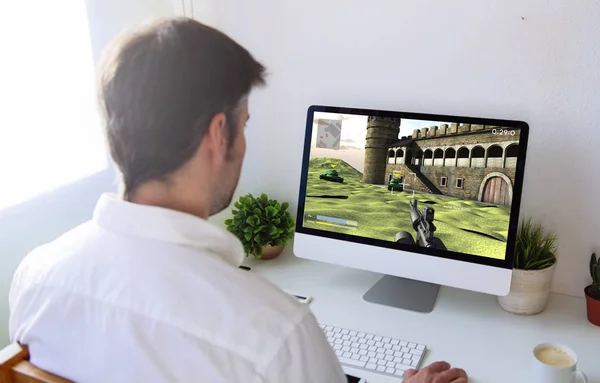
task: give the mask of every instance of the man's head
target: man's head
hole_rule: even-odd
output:
[[[238,181],[245,150],[244,126],[249,116],[247,98],[253,87],[264,84],[264,67],[253,58],[248,51],[221,32],[190,19],[179,18],[162,20],[137,31],[123,35],[113,41],[104,54],[99,67],[99,86],[101,106],[106,120],[106,131],[111,154],[122,174],[124,198],[134,200],[140,189],[153,185],[180,196],[205,191],[209,214],[214,214],[229,205]]]

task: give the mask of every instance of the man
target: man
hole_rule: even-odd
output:
[[[344,373],[307,305],[300,304],[270,283],[237,267],[244,257],[240,242],[230,233],[208,223],[207,218],[229,206],[236,186],[245,152],[244,128],[249,116],[247,97],[254,87],[264,84],[264,68],[242,47],[218,31],[188,19],[168,19],[116,39],[105,52],[99,70],[99,91],[110,152],[122,175],[123,191],[121,197],[102,195],[95,209],[93,219],[34,251],[25,258],[15,274],[10,294],[10,339],[29,345],[34,365],[77,382],[302,382],[345,383]],[[466,382],[463,372],[440,362],[418,373],[410,370],[408,382]]]

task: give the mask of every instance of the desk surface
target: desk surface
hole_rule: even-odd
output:
[[[532,357],[532,350],[535,345],[545,342],[557,342],[567,344],[579,355],[578,367],[586,373],[590,383],[600,383],[600,327],[594,326],[587,321],[585,299],[552,294],[546,311],[536,316],[518,316],[503,311],[494,296],[451,288],[441,287],[434,311],[428,314],[417,313],[367,302],[362,299],[363,294],[381,278],[380,274],[296,258],[289,246],[278,258],[271,260],[258,260],[248,257],[243,264],[252,267],[251,272],[261,275],[281,288],[312,296],[313,300],[310,305],[319,322],[427,344],[428,350],[424,360],[424,366],[440,359],[467,370],[471,383],[526,383]],[[365,377],[369,383],[399,383],[399,380],[360,370],[344,367],[346,372]]]

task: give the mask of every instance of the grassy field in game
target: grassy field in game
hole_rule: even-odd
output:
[[[354,235],[393,241],[397,232],[408,231],[416,239],[410,220],[410,208],[408,203],[413,197],[412,191],[391,192],[385,187],[362,183],[362,173],[343,161],[331,158],[314,158],[310,160],[304,215],[321,215],[357,221],[359,227],[355,230],[332,227],[325,227],[329,230]],[[428,205],[435,209],[435,224],[437,228],[435,233],[449,250],[500,259],[504,258],[510,211],[510,207],[436,195],[415,193],[414,196],[418,201],[419,212]],[[319,175],[331,169],[335,169],[345,182],[339,183],[319,179]],[[325,226],[306,222],[305,227],[324,230]]]

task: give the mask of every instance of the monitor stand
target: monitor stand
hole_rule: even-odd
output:
[[[433,310],[440,286],[435,284],[388,275],[384,275],[372,288],[363,295],[363,299],[369,302],[403,309],[423,313],[429,313]]]

